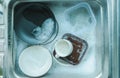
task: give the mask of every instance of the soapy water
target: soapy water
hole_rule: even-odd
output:
[[[59,65],[54,59],[52,67],[50,71],[47,73],[67,73],[65,72],[69,73],[73,72],[74,73],[78,73],[82,75],[89,75],[95,73],[96,69],[96,51],[95,47],[96,43],[95,26],[97,25],[90,25],[92,21],[91,22],[91,18],[89,14],[90,13],[86,13],[88,11],[83,10],[84,13],[85,11],[85,14],[84,16],[82,12],[80,15],[80,11],[71,13],[69,17],[69,15],[66,15],[65,11],[70,7],[65,7],[60,5],[56,6],[53,5],[49,7],[51,8],[51,9],[54,13],[56,18],[59,25],[59,31],[58,35],[55,40],[51,43],[47,45],[43,45],[46,47],[50,50],[51,54],[52,53],[54,48],[54,44],[56,41],[57,40],[61,38],[65,33],[70,33],[75,35],[83,39],[88,42],[88,48],[86,53],[79,65],[73,66],[67,66],[69,67],[61,65]],[[49,33],[51,32],[53,23],[51,19],[48,19],[43,25],[43,27],[44,31],[48,30],[48,31],[47,34],[51,34]],[[42,29],[38,27],[39,28],[37,28],[33,30],[38,31],[38,33],[33,35],[37,38],[35,39],[41,39],[41,33],[43,36]],[[19,43],[19,47],[17,51],[21,52],[20,51],[24,48],[19,48],[25,45],[20,42],[16,42]],[[46,25],[48,23],[51,25]],[[48,36],[46,35],[45,35],[46,38]],[[49,29],[50,26],[50,30],[47,29]],[[97,70],[99,70],[98,68]],[[44,40],[44,37],[43,38]]]
[[[95,73],[96,69],[96,51],[95,47],[96,43],[96,39],[95,30],[96,24],[92,25],[91,21],[92,22],[94,22],[91,17],[87,11],[86,12],[84,7],[83,9],[84,9],[82,13],[81,12],[76,10],[76,12],[71,12],[70,15],[66,15],[65,11],[69,8],[67,8],[62,6],[57,7],[53,6],[51,7],[54,12],[54,13],[56,17],[56,18],[60,18],[56,20],[58,21],[59,27],[59,32],[57,37],[56,40],[60,39],[65,33],[70,33],[75,35],[81,38],[86,41],[87,41],[88,45],[88,48],[86,53],[79,65],[73,66],[67,66],[69,67],[62,65],[61,65],[55,62],[54,61],[53,66],[50,72],[48,73],[65,73],[65,72],[69,73],[73,72],[78,73],[82,75],[89,75]],[[51,50],[52,53],[53,51],[53,46],[49,46],[52,45],[53,45],[56,43],[54,42],[52,43],[47,46],[46,47]],[[84,11],[84,15],[83,13]],[[97,70],[99,70],[98,68]]]
[[[46,39],[51,38],[49,37],[53,34],[54,30],[54,21],[50,18],[49,18],[45,20],[41,26],[38,26],[34,29],[33,29],[32,33],[36,39],[37,39],[42,42],[43,41],[48,40]]]
[[[72,26],[74,30],[72,31],[74,32],[78,31],[84,33],[92,31],[90,29],[91,29],[93,29],[96,24],[96,20],[93,13],[91,8],[90,7],[87,3],[80,3],[76,5],[72,7],[71,7],[65,11],[65,17],[67,18],[65,18]],[[88,28],[85,27],[89,26],[90,30],[89,28],[89,31]]]
[[[66,21],[67,19],[70,23],[72,25],[77,28],[80,27],[81,29],[84,28],[86,28],[84,27],[90,25],[90,22],[88,21],[90,16],[89,15],[87,11],[85,10],[87,9],[82,8],[81,10],[79,9],[75,11],[73,11],[67,14],[67,16]],[[78,21],[79,19],[79,23]],[[80,19],[81,19],[81,20],[80,21]]]

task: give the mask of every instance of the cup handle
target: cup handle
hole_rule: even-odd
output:
[[[61,57],[57,54],[54,56],[57,58]]]

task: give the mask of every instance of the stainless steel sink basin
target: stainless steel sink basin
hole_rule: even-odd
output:
[[[65,0],[59,1],[51,1],[29,0],[24,1],[18,0],[12,0],[14,1],[9,1],[5,3],[8,8],[6,8],[6,24],[8,29],[7,36],[8,43],[6,45],[7,51],[5,52],[3,73],[4,77],[5,78],[29,78],[29,76],[23,75],[17,70],[19,70],[17,66],[16,68],[16,63],[17,55],[25,48],[27,44],[19,40],[16,36],[14,30],[14,19],[15,9],[16,7],[19,9],[23,6],[28,4],[31,3],[35,4],[37,3],[41,3],[46,5],[51,9],[55,16],[59,26],[59,31],[57,36],[55,40],[48,44],[42,46],[48,48],[52,56],[53,50],[53,46],[56,40],[61,38],[65,33],[70,33],[74,34],[79,37],[87,41],[88,43],[88,47],[87,51],[82,60],[78,65],[70,66],[59,65],[53,57],[53,62],[52,66],[48,72],[43,76],[37,78],[67,78],[65,77],[72,78],[119,78],[118,76],[118,60],[118,56],[117,55],[119,51],[118,48],[118,32],[117,28],[119,27],[115,24],[119,22],[112,21],[117,17],[113,16],[113,13],[115,16],[115,13],[112,12],[114,11],[118,12],[112,8],[116,6],[112,6],[118,2],[114,2],[114,0],[106,1],[108,0],[82,0],[76,1],[78,0],[72,1],[73,0],[67,1],[69,0],[63,1]],[[84,27],[85,31],[78,25],[79,26],[74,26],[69,23],[75,21],[74,18],[77,18],[77,16],[77,13],[79,17],[79,11],[78,14],[77,12],[76,17],[71,18],[71,21],[68,21],[66,16],[65,13],[68,9],[80,3],[84,3],[83,2],[87,3],[90,7],[94,15],[96,22],[96,24],[92,25],[87,25]],[[76,20],[79,23],[80,20],[84,20],[80,18]],[[20,46],[24,47],[20,49],[19,48]],[[112,68],[115,66],[117,66],[117,68]],[[117,73],[113,73],[114,70]],[[118,6],[118,4],[117,3],[116,9]],[[22,5],[21,6],[17,6],[20,5]],[[30,70],[33,71],[35,70]],[[113,26],[114,24],[114,28]]]

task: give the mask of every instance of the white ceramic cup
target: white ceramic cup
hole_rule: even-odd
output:
[[[72,43],[68,40],[64,39],[62,39],[58,40],[55,44],[55,49],[56,55],[55,56],[56,58],[69,56],[72,52],[73,51],[73,47]]]

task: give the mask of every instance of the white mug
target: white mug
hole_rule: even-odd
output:
[[[55,44],[55,49],[56,55],[55,56],[56,58],[69,56],[72,52],[73,51],[73,47],[72,43],[68,40],[64,39],[62,39],[58,40]]]

